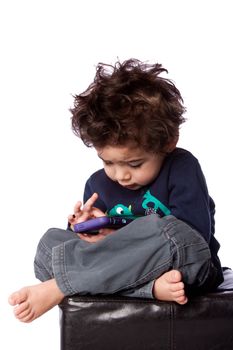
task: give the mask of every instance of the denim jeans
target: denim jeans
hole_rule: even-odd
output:
[[[118,293],[131,296],[153,298],[152,291],[153,281],[166,272],[172,269],[178,270],[182,273],[183,281],[189,288],[207,288],[215,287],[216,270],[211,261],[211,255],[208,244],[200,234],[188,225],[171,215],[159,218],[155,213],[135,220],[126,226],[116,231],[97,243],[89,243],[80,239],[73,231],[54,228],[49,229],[39,241],[34,263],[36,277],[42,281],[55,278],[60,289],[65,295],[82,294],[111,294]]]

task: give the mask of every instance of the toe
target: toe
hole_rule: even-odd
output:
[[[29,306],[27,302],[23,302],[23,303],[17,305],[14,309],[14,313],[16,317],[18,317],[22,314],[28,311],[26,310],[29,310]]]
[[[188,302],[188,298],[184,295],[185,296],[181,296],[177,298],[175,298],[175,300],[178,304],[183,305],[187,303]]]
[[[11,294],[8,299],[9,304],[13,306],[14,306],[20,303],[20,299],[19,294],[20,293],[16,292],[12,294]]]
[[[171,282],[176,283],[180,282],[182,280],[182,276],[180,272],[177,270],[173,270],[169,272],[171,273],[170,274]]]
[[[10,305],[14,306],[18,304],[20,304],[26,300],[27,296],[26,292],[23,288],[22,290],[14,292],[14,293],[9,296],[8,301]]]
[[[170,289],[171,287],[171,292],[175,292],[184,291],[184,283],[182,282],[177,282],[179,283],[175,283],[171,284]]]

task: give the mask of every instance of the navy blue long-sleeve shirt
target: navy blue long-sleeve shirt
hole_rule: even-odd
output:
[[[177,148],[166,157],[159,174],[153,182],[137,190],[130,190],[123,187],[109,178],[103,169],[97,171],[87,180],[84,193],[84,203],[95,191],[99,196],[95,204],[95,206],[104,212],[109,215],[125,215],[141,216],[156,213],[162,216],[170,214],[185,222],[197,230],[205,239],[209,243],[213,261],[218,268],[220,267],[219,261],[217,254],[220,246],[214,236],[215,230],[215,222],[214,218],[215,210],[215,204],[208,192],[207,184],[200,165],[197,159],[188,151],[180,148]]]

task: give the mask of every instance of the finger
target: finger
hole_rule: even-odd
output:
[[[110,228],[103,228],[99,230],[99,234],[104,235],[102,236],[106,236],[110,234],[111,234],[117,230]]]
[[[83,240],[90,243],[95,243],[105,238],[105,236],[101,234],[94,235],[86,234],[80,234],[79,232],[78,236]]]
[[[70,214],[68,217],[68,222],[71,224],[75,222],[75,219],[74,214]]]
[[[78,222],[79,214],[74,215],[76,214],[70,214],[68,217],[68,222],[72,225]]]
[[[99,217],[106,216],[106,214],[98,208],[94,207],[92,207],[91,213],[93,217]]]
[[[75,204],[74,209],[74,215],[77,215],[80,211],[82,206],[82,202],[80,201],[79,201]]]
[[[85,203],[83,207],[83,210],[86,211],[90,211],[92,208],[98,197],[98,194],[96,193],[94,193]]]

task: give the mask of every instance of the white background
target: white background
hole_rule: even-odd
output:
[[[143,0],[122,1],[23,0],[0,0],[0,150],[1,154],[0,187],[1,224],[0,275],[0,349],[8,349],[59,349],[59,320],[58,307],[52,310],[31,324],[22,324],[13,318],[12,309],[7,302],[8,294],[25,285],[37,283],[33,273],[33,259],[39,238],[50,226],[65,227],[67,215],[72,212],[74,203],[82,197],[82,190],[86,177],[101,166],[93,150],[85,148],[71,130],[69,109],[73,101],[72,94],[80,93],[91,83],[98,62],[114,63],[117,59],[124,60],[132,57],[148,61],[162,63],[181,92],[187,107],[187,123],[182,127],[179,146],[189,149],[199,158],[209,186],[209,190],[216,203],[216,235],[222,246],[220,253],[223,265],[233,267],[231,242],[233,228],[231,223],[233,190],[232,185],[232,84],[233,78],[232,35],[233,29],[231,1]]]

